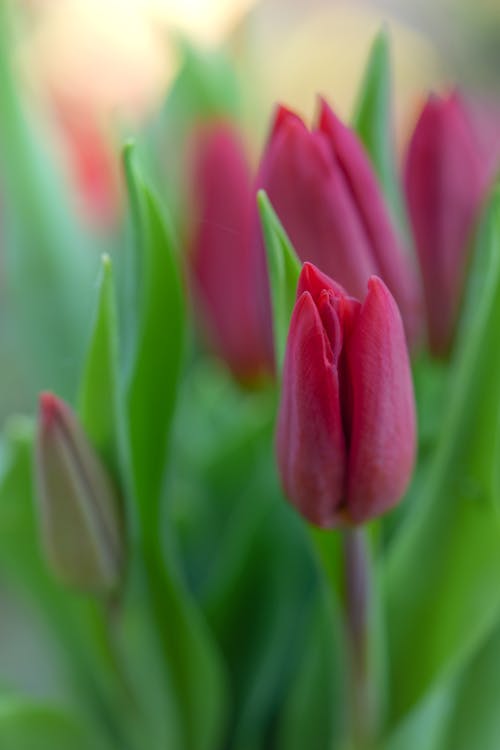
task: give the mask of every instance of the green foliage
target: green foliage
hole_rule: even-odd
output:
[[[139,525],[139,546],[135,552],[140,554],[144,566],[147,595],[160,637],[160,644],[180,721],[183,750],[211,750],[219,746],[224,714],[224,678],[218,655],[199,613],[185,588],[171,540],[164,550],[161,543],[161,501],[170,431],[176,400],[182,361],[184,338],[184,301],[173,236],[162,216],[157,201],[142,178],[134,157],[133,146],[125,148],[125,166],[135,225],[135,266],[138,286],[136,340],[127,394],[127,410],[130,465],[129,490],[137,505]]]
[[[119,462],[119,438],[121,385],[118,368],[118,327],[111,259],[107,256],[103,256],[102,261],[97,304],[93,330],[85,362],[82,381],[80,386],[79,411],[82,424],[91,442],[103,458],[107,466],[117,477]]]
[[[273,323],[275,346],[278,371],[282,368],[290,319],[295,302],[297,285],[301,264],[265,192],[261,190],[258,195],[258,204],[264,237],[267,255],[273,315]]]
[[[340,612],[332,610],[332,601],[326,591],[322,591],[319,597],[315,598],[308,629],[302,650],[296,663],[281,715],[277,745],[280,750],[301,750],[306,747],[315,747],[320,748],[337,747],[342,740],[345,729],[346,697],[345,690],[346,671],[345,656],[345,643],[342,631]]]
[[[468,750],[475,747],[485,750],[496,750],[500,733],[500,717],[498,709],[498,696],[500,692],[500,671],[498,667],[500,660],[500,628],[497,622],[496,627],[470,664],[461,675],[453,695],[453,703],[447,707],[447,731],[441,747],[445,750]]]
[[[239,108],[239,89],[233,68],[223,52],[219,50],[203,51],[195,48],[185,39],[181,39],[178,45],[180,64],[178,75],[171,88],[165,103],[164,116],[176,125],[179,129],[189,124],[194,124],[205,118],[236,114]]]
[[[124,154],[127,179],[135,224],[135,251],[138,294],[137,320],[135,348],[127,395],[127,410],[133,483],[143,534],[153,536],[158,532],[160,497],[164,475],[169,433],[174,410],[184,345],[184,302],[174,240],[171,232],[163,217],[157,201],[141,177],[134,156],[133,146],[128,145]]]
[[[0,168],[3,204],[2,219],[3,229],[9,240],[4,246],[6,275],[5,282],[11,313],[9,324],[16,353],[22,360],[24,386],[30,395],[40,389],[53,389],[67,398],[74,395],[83,353],[83,344],[97,258],[94,251],[96,240],[91,244],[82,225],[77,221],[62,179],[50,162],[47,144],[41,142],[40,133],[33,128],[26,104],[20,96],[20,87],[13,70],[11,41],[13,33],[8,1],[0,4]]]
[[[496,189],[488,206],[479,234],[456,355],[449,372],[449,393],[438,442],[427,480],[413,509],[406,517],[388,553],[385,575],[392,702],[391,722],[398,720],[454,669],[462,665],[489,633],[500,615],[498,584],[500,572],[500,526],[497,505],[498,500],[496,444],[500,402],[500,384],[498,378],[499,357],[496,342],[500,321],[500,197]]]
[[[103,745],[97,743],[96,738],[88,735],[84,724],[74,716],[57,707],[15,696],[3,695],[0,699],[0,747],[4,750],[69,750],[103,750]]]
[[[394,130],[392,118],[390,53],[389,37],[386,29],[382,29],[374,40],[366,67],[364,77],[358,94],[353,121],[353,126],[361,139],[371,159],[392,214],[393,218],[404,234],[407,235],[406,219],[396,165],[394,138]]]

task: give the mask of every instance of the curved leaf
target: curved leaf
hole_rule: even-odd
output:
[[[389,550],[385,575],[392,695],[391,722],[400,719],[438,682],[469,657],[489,633],[500,613],[499,577],[500,573],[500,518],[498,513],[497,454],[500,407],[500,349],[497,344],[500,327],[500,192],[496,188],[484,218],[479,236],[455,358],[450,368],[449,398],[442,419],[442,430],[426,483]]]
[[[120,386],[118,372],[117,320],[111,260],[105,254],[102,258],[101,273],[94,326],[84,368],[84,372],[80,388],[79,411],[83,427],[93,445],[103,458],[109,468],[116,474],[118,470],[119,442],[118,436],[119,422],[119,402]]]
[[[145,588],[155,623],[182,735],[180,750],[218,750],[225,714],[225,678],[220,660],[207,628],[181,577],[172,538],[163,550],[161,535],[162,521],[161,502],[171,424],[176,401],[184,345],[184,299],[172,233],[164,220],[157,201],[142,178],[134,154],[133,145],[128,145],[124,153],[127,178],[133,210],[136,243],[134,260],[138,283],[136,339],[127,394],[127,408],[130,466],[129,489],[136,503],[139,524],[136,554],[141,558],[137,560],[138,585]]]
[[[294,250],[288,237],[265,192],[261,190],[258,194],[258,205],[264,236],[269,274],[273,315],[273,324],[276,355],[279,372],[282,367],[291,314],[295,303],[297,285],[301,267],[300,261]]]
[[[158,530],[160,497],[164,477],[170,428],[176,400],[183,352],[184,336],[184,299],[173,237],[163,217],[156,199],[142,179],[134,157],[133,146],[128,145],[124,153],[128,186],[134,211],[138,282],[137,336],[127,396],[127,407],[131,460],[134,489],[143,534],[155,536]]]
[[[495,630],[468,667],[460,674],[454,705],[448,707],[447,716],[447,730],[446,738],[440,746],[439,750],[468,750],[475,747],[485,750],[497,750],[500,733],[500,715],[498,709],[498,697],[500,693],[500,671],[498,667],[500,660],[500,628],[497,623]]]
[[[372,46],[357,100],[353,120],[353,126],[361,139],[370,157],[380,182],[393,217],[405,236],[408,234],[405,212],[396,166],[394,129],[392,119],[391,88],[390,48],[387,30],[383,28],[376,37]]]

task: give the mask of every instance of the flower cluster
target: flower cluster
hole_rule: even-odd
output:
[[[0,118],[9,118],[0,133],[5,254],[5,311],[20,303],[0,331],[9,412],[12,398],[31,407],[39,399],[38,417],[8,419],[0,448],[0,575],[9,613],[21,601],[22,640],[28,623],[44,646],[28,650],[44,701],[21,695],[5,693],[0,714],[0,747],[209,750],[265,747],[274,750],[438,747],[442,750],[496,747],[500,733],[497,704],[500,681],[492,667],[500,655],[500,554],[498,446],[500,407],[498,332],[500,321],[500,191],[494,184],[500,140],[496,121],[460,93],[430,97],[421,108],[398,171],[391,131],[389,49],[383,33],[374,46],[352,127],[343,123],[322,97],[312,126],[282,104],[276,107],[260,157],[252,164],[230,102],[229,73],[220,62],[189,48],[158,126],[141,133],[148,147],[124,146],[123,161],[132,233],[113,236],[117,249],[96,259],[58,191],[53,193],[25,123],[3,44],[0,49]],[[25,685],[26,662],[20,657],[13,684]],[[53,651],[58,658],[47,685],[41,686]],[[96,156],[75,139],[86,167]],[[173,152],[154,153],[161,133]],[[474,701],[477,684],[493,684]],[[0,2],[0,38],[6,30]]]
[[[443,100],[432,96],[423,109],[407,147],[404,176],[410,223],[420,267],[422,285],[412,260],[411,245],[394,224],[367,153],[353,130],[343,124],[324,100],[320,100],[317,124],[310,132],[299,116],[282,106],[278,107],[255,179],[250,174],[239,137],[230,124],[217,122],[205,130],[194,154],[194,195],[199,214],[192,241],[191,266],[197,304],[214,346],[241,382],[254,382],[259,373],[273,372],[272,325],[264,246],[255,203],[255,190],[264,188],[304,267],[288,341],[278,435],[279,464],[286,494],[308,519],[320,525],[363,521],[392,506],[402,495],[410,477],[415,438],[410,377],[405,343],[399,333],[400,313],[410,348],[419,349],[424,328],[430,351],[437,356],[449,355],[459,314],[471,236],[491,175],[491,168],[483,157],[471,114],[456,93]],[[332,278],[318,276],[309,262]],[[363,299],[368,284],[369,292],[362,309],[357,301]],[[315,272],[315,292],[307,288]]]

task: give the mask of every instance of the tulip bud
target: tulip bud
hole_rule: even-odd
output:
[[[123,533],[117,497],[109,477],[72,411],[66,404],[50,393],[43,393],[40,399],[40,409],[36,448],[36,484],[43,549],[52,572],[62,583],[85,591],[100,592],[112,590],[119,582],[123,560]]]
[[[376,274],[383,278],[397,301],[410,339],[414,339],[419,328],[420,303],[416,283],[409,259],[402,252],[372,166],[357,136],[336,117],[325,101],[321,101],[318,123],[310,133],[300,118],[283,107],[279,107],[261,165],[257,184],[266,191],[300,258],[304,261],[312,261],[340,283],[355,298],[364,294],[369,276]]]
[[[482,158],[479,143],[466,110],[460,98],[455,94],[443,99],[432,95],[423,108],[408,146],[404,176],[406,197],[423,279],[429,344],[431,351],[437,356],[447,356],[452,345],[465,279],[472,231],[483,199],[488,178],[492,173],[488,160]]]
[[[392,508],[404,494],[412,472],[415,450],[415,414],[412,383],[404,331],[397,305],[384,283],[373,275],[368,282],[368,292],[362,305],[311,264],[305,263],[300,276],[296,302],[290,326],[284,365],[282,394],[277,428],[277,458],[285,494],[302,515],[313,524],[324,527],[362,523]]]
[[[195,208],[198,212],[190,256],[195,302],[208,339],[217,353],[229,366],[236,378],[249,385],[273,372],[274,361],[269,290],[264,248],[255,241],[257,225],[256,197],[242,145],[230,125],[217,123],[199,135],[193,153],[193,184]]]

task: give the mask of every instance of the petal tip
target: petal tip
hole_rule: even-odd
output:
[[[280,103],[276,105],[271,132],[271,138],[274,138],[278,133],[291,126],[299,125],[306,129],[303,120],[293,110]]]
[[[39,407],[41,423],[43,428],[47,429],[52,427],[57,422],[60,417],[62,405],[59,399],[51,392],[47,391],[41,393],[39,397]]]

